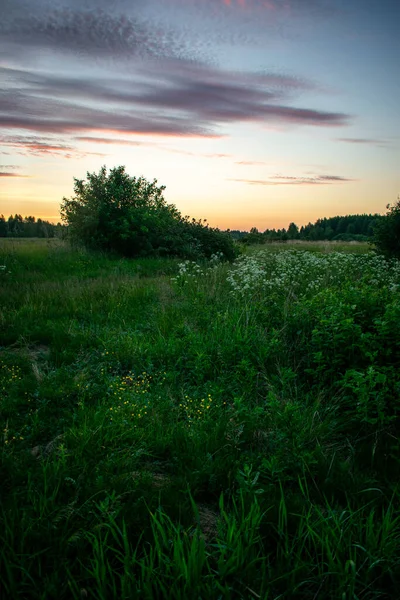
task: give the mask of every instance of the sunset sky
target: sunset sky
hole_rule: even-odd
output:
[[[103,166],[125,165],[129,174],[148,178],[166,186],[164,197],[185,215],[207,219],[212,226],[235,229],[286,227],[291,220],[301,225],[325,216],[371,212],[385,213],[386,204],[395,202],[400,191],[400,1],[392,0],[1,0],[0,42],[0,214],[21,213],[58,221],[61,198],[73,194],[73,177],[82,178]]]

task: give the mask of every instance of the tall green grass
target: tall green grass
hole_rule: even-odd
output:
[[[353,277],[358,263],[348,262],[329,279],[320,253],[298,285],[292,275],[303,259],[297,254],[287,275],[289,283],[270,289],[262,285],[238,294],[230,283],[232,267],[238,280],[242,267],[223,264],[182,267],[178,260],[125,260],[73,250],[62,243],[42,241],[0,247],[0,318],[1,523],[0,530],[0,594],[6,598],[49,599],[113,598],[230,599],[326,598],[353,599],[397,598],[400,594],[399,445],[399,333],[400,301],[395,271],[376,274],[377,266],[363,258],[363,276]],[[321,286],[311,293],[312,267]],[[282,271],[272,273],[282,283]]]

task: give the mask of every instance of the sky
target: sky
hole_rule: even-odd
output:
[[[400,191],[400,0],[36,0],[1,0],[0,39],[0,213],[30,215],[57,222],[62,197],[72,197],[74,178],[84,179],[88,173],[125,164],[128,174],[165,185],[164,198],[184,215],[208,220],[209,224],[223,229],[280,228],[294,220],[299,226],[322,217],[360,213],[385,213],[387,204],[394,204]]]

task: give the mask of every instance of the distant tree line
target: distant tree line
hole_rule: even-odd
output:
[[[200,220],[190,219],[181,215],[175,206],[167,204],[162,195],[165,186],[156,187],[156,179],[151,183],[142,178],[130,178],[123,166],[111,170],[108,176],[104,166],[99,174],[87,173],[87,182],[75,179],[75,196],[71,199],[64,198],[61,207],[61,213],[65,225],[60,223],[54,224],[33,216],[11,215],[7,218],[0,214],[0,238],[70,238],[89,247],[114,251],[127,256],[174,255],[189,258],[207,257],[219,252],[230,260],[238,254],[233,240],[246,244],[262,244],[267,242],[296,240],[313,241],[370,241],[374,243],[377,251],[385,256],[400,258],[400,199],[393,205],[387,205],[387,215],[369,214],[338,216],[320,219],[300,228],[292,221],[286,229],[266,229],[263,233],[254,227],[250,231],[230,230],[225,232],[210,227]]]
[[[314,224],[310,223],[308,225],[299,227],[293,222],[290,223],[287,229],[266,229],[263,233],[254,227],[249,232],[236,230],[230,231],[231,236],[235,239],[245,244],[255,244],[278,241],[298,240],[311,241],[368,241],[373,239],[375,230],[384,217],[378,214],[363,214],[357,215],[336,216],[328,218],[318,219]]]
[[[11,214],[7,220],[4,215],[0,215],[0,237],[25,238],[47,238],[62,237],[65,227],[60,223],[54,224],[39,218],[37,219],[33,216],[22,217],[22,215],[15,214],[14,216]]]

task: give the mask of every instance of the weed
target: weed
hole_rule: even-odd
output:
[[[0,410],[1,442],[0,583],[3,597],[32,599],[187,598],[233,599],[330,598],[370,600],[400,596],[400,521],[396,509],[399,501],[400,271],[397,262],[387,262],[355,245],[268,245],[261,251],[249,251],[232,264],[222,263],[220,257],[189,264],[172,259],[127,260],[70,248],[59,240],[1,244],[0,277]]]

